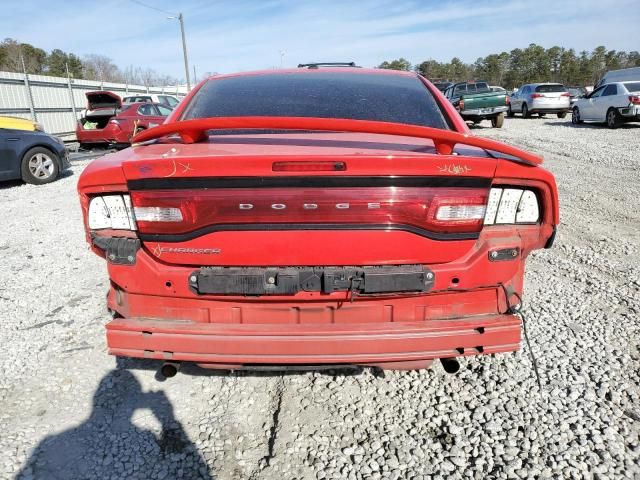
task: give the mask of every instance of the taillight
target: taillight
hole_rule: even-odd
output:
[[[465,103],[463,98],[459,102],[459,110],[464,110]]]
[[[560,96],[565,97],[570,97],[570,93],[568,92],[562,92]]]
[[[212,225],[295,224],[375,225],[380,226],[402,225],[435,232],[451,233],[478,232],[483,225],[504,224],[532,224],[540,221],[540,208],[537,195],[531,190],[515,188],[492,188],[488,194],[485,189],[402,187],[363,187],[348,189],[339,188],[323,189],[265,189],[257,191],[253,189],[201,190],[132,192],[130,196],[117,194],[92,197],[90,201],[87,221],[90,229],[138,230],[143,233],[185,233]]]
[[[507,107],[510,103],[510,98],[507,94],[505,97],[505,105],[507,105]]]
[[[105,195],[93,197],[90,201],[88,212],[88,225],[91,230],[110,229],[133,230],[137,229],[131,206],[130,195]]]
[[[306,224],[316,224],[344,226],[355,225],[375,225],[380,227],[401,225],[423,230],[446,233],[465,232],[478,232],[482,227],[488,195],[486,189],[410,187],[359,187],[355,188],[291,188],[283,189],[265,188],[260,190],[240,188],[213,190],[201,190],[137,191],[130,193],[138,229],[141,233],[160,234],[175,234],[186,233],[210,226],[225,225],[229,228],[245,229],[253,224],[286,224],[299,225],[302,230]],[[137,212],[155,212],[158,208],[171,218],[164,218],[144,216]]]
[[[532,93],[531,96],[532,99],[544,97],[544,95],[539,93]]]
[[[630,95],[629,98],[629,102],[632,104],[636,105],[640,104],[640,96],[638,95]]]
[[[179,208],[169,207],[134,207],[134,213],[136,220],[143,222],[180,222],[184,220],[181,210]]]
[[[534,191],[514,188],[492,188],[490,192],[485,214],[484,221],[484,225],[501,224],[529,224],[538,222],[540,215],[540,209],[537,196]]]

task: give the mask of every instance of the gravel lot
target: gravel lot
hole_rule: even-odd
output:
[[[0,344],[3,349],[0,366],[0,478],[74,479],[79,478],[357,479],[566,478],[605,479],[640,478],[640,127],[629,125],[614,132],[598,126],[577,127],[555,118],[506,120],[504,129],[476,128],[475,133],[517,144],[545,156],[546,166],[556,174],[560,190],[562,223],[554,249],[535,253],[527,265],[525,307],[533,350],[538,357],[544,391],[539,393],[528,352],[467,360],[457,376],[446,375],[439,365],[423,372],[391,372],[380,378],[367,371],[359,375],[318,373],[280,374],[218,374],[191,368],[162,383],[152,365],[142,361],[119,361],[105,354],[104,332],[107,277],[103,261],[87,250],[74,186],[87,161],[75,162],[71,175],[43,188],[14,184],[0,186],[4,225],[0,233]]]

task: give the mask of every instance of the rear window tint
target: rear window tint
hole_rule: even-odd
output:
[[[557,84],[554,84],[550,85],[540,85],[535,88],[535,92],[543,93],[564,92],[566,91],[566,89],[563,85]]]
[[[624,85],[626,89],[630,92],[639,92],[640,90],[640,82],[625,82]]]
[[[449,129],[439,106],[425,85],[416,76],[337,72],[305,72],[298,73],[281,73],[258,75],[244,75],[209,80],[197,93],[186,108],[183,119],[246,116],[289,116],[358,119],[405,123],[444,129]]]

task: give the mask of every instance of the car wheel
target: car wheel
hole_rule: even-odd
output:
[[[53,181],[57,178],[59,171],[59,157],[51,151],[43,147],[35,147],[26,152],[22,159],[21,170],[22,178],[26,183],[38,185],[49,183]]]
[[[493,128],[502,128],[504,121],[504,115],[505,114],[501,113],[491,119],[491,123]]]
[[[526,102],[522,107],[522,117],[525,118],[529,118],[530,115],[528,109]]]
[[[514,117],[515,114],[514,113],[512,109],[511,110],[511,105],[509,104],[507,112],[507,117]]]
[[[618,113],[616,109],[612,108],[607,111],[606,120],[607,126],[612,129],[619,127],[621,123],[619,114]]]
[[[561,113],[557,113],[557,117],[561,119],[565,118],[566,116],[566,112],[559,112]]]
[[[572,111],[572,119],[571,117],[572,124],[576,125],[584,123],[582,119],[581,121],[579,109],[578,107],[574,107]]]

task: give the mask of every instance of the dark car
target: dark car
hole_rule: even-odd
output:
[[[37,185],[52,182],[58,177],[60,173],[69,167],[68,153],[61,139],[41,131],[32,131],[0,128],[0,181],[20,179],[28,183]]]
[[[449,87],[454,84],[453,83],[453,82],[441,80],[437,80],[432,82],[435,87],[440,91],[443,92]]]

